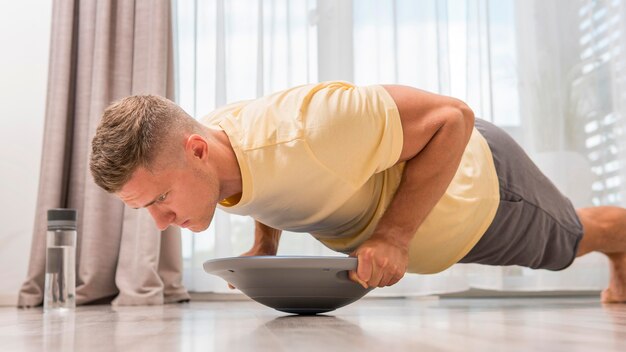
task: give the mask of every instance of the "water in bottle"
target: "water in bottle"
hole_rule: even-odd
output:
[[[70,309],[75,307],[75,257],[76,239],[77,235],[76,230],[76,210],[72,209],[50,209],[48,212],[48,224],[46,254],[46,267],[44,301],[44,311]]]

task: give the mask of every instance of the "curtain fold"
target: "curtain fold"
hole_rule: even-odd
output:
[[[37,206],[28,273],[19,295],[18,306],[35,306],[42,303],[45,271],[46,239],[46,210],[50,208],[69,207],[78,209],[78,227],[76,285],[77,305],[114,297],[113,304],[124,305],[158,304],[188,300],[189,296],[182,283],[182,267],[180,230],[172,228],[160,233],[146,211],[128,208],[120,200],[97,187],[92,180],[88,168],[90,144],[102,112],[108,104],[127,95],[140,94],[154,94],[174,99],[171,5],[169,0],[71,1],[54,1],[44,140]]]

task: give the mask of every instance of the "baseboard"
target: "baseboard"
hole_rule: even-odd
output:
[[[17,305],[18,295],[16,294],[0,294],[0,307],[5,307],[9,306],[16,307]]]
[[[514,298],[537,297],[589,297],[591,296],[598,297],[602,291],[596,290],[569,290],[541,291],[504,291],[490,290],[473,288],[466,291],[438,295],[442,298]]]
[[[572,291],[502,291],[479,289],[471,289],[466,291],[435,295],[415,296],[410,298],[415,298],[434,299],[439,298],[443,299],[448,298],[517,298],[540,297],[599,297],[600,291],[594,290]],[[251,299],[241,293],[225,293],[203,292],[190,292],[191,300],[194,301],[247,301]],[[391,297],[386,297],[366,296],[362,299],[375,299],[398,298],[402,298],[405,296]]]
[[[189,292],[192,301],[246,301],[251,299],[242,293],[225,293],[203,292]]]

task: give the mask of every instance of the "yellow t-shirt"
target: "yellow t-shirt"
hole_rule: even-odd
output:
[[[397,163],[403,144],[402,126],[396,105],[385,89],[377,85],[360,87],[344,82],[324,82],[284,90],[259,99],[230,104],[216,110],[201,120],[208,126],[223,129],[229,138],[241,168],[243,189],[239,201],[222,201],[218,207],[230,213],[248,215],[269,226],[287,231],[308,232],[331,249],[349,253],[369,237],[389,204],[400,182],[405,163]],[[484,139],[475,129],[456,174],[445,194],[419,228],[410,245],[409,272],[434,273],[445,269],[458,261],[475,245],[492,221],[499,201],[498,182],[490,150]]]

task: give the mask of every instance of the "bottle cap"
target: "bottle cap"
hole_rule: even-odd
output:
[[[56,208],[58,209],[50,209],[47,211],[48,227],[49,230],[54,229],[76,229],[77,212],[76,209]]]

